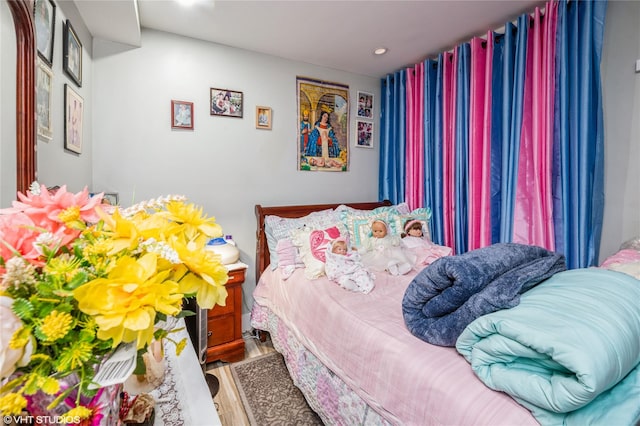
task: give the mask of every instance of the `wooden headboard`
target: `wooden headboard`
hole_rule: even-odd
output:
[[[264,220],[266,215],[273,215],[286,218],[297,218],[305,216],[313,212],[329,209],[334,209],[342,204],[361,210],[371,210],[378,207],[391,205],[390,201],[387,200],[379,202],[365,202],[349,203],[327,204],[303,205],[279,206],[267,207],[260,205],[255,205],[255,212],[257,220],[257,227],[256,238],[257,242],[256,251],[256,284],[259,278],[262,273],[270,263],[270,258],[264,226],[265,224]]]

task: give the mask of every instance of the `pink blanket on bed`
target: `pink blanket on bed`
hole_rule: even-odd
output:
[[[470,366],[455,349],[431,345],[413,336],[406,328],[402,315],[401,301],[407,287],[415,273],[395,278],[385,273],[378,274],[374,290],[368,294],[349,292],[324,277],[311,281],[305,279],[300,268],[286,282],[278,270],[265,272],[254,292],[255,302],[270,309],[283,320],[301,342],[372,407],[392,423],[406,425],[538,425],[529,412],[505,394],[490,390],[475,376]]]

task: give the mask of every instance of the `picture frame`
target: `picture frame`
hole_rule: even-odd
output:
[[[357,117],[362,118],[373,119],[374,108],[373,107],[374,95],[368,92],[358,91],[357,94],[358,103],[357,110]]]
[[[50,67],[52,67],[54,46],[55,26],[56,4],[51,0],[34,0],[34,23],[38,56]]]
[[[176,100],[171,100],[171,129],[183,129],[194,130],[194,106],[193,102],[182,101]]]
[[[108,204],[114,206],[118,205],[119,201],[119,197],[117,192],[104,192],[103,197],[103,202],[104,204]]]
[[[82,87],[82,72],[83,50],[82,44],[69,20],[65,21],[63,35],[63,70],[78,87]]]
[[[296,76],[297,90],[297,139],[295,143],[297,154],[299,171],[347,172],[349,168],[350,139],[349,135],[351,126],[349,100],[349,85]]]
[[[262,106],[256,106],[256,128],[259,129],[272,130],[272,110],[270,107]]]
[[[243,93],[239,91],[233,91],[228,89],[210,88],[210,115],[215,116],[222,116],[239,118],[243,118]]]
[[[374,123],[370,121],[356,120],[356,125],[357,133],[356,142],[355,146],[361,148],[373,148],[373,131]]]
[[[53,135],[53,129],[51,113],[52,111],[52,89],[53,73],[43,60],[39,59],[36,71],[36,107],[37,129],[37,135],[46,141],[51,140]]]
[[[69,151],[79,154],[82,152],[83,132],[83,99],[69,84],[65,84],[64,109],[64,118],[65,122],[64,137],[64,148]]]

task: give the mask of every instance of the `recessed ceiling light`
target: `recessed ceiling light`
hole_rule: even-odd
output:
[[[374,54],[377,55],[381,55],[385,54],[388,50],[387,48],[383,47],[379,47],[374,50]]]
[[[175,0],[181,5],[187,7],[191,6],[197,1],[195,0]]]

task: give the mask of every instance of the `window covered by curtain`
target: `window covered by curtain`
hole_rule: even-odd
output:
[[[597,261],[603,213],[603,116],[599,69],[607,1],[561,1],[548,2],[543,10],[537,9],[505,24],[503,33],[489,31],[485,37],[473,39],[422,63],[390,75],[382,80],[382,120],[379,197],[397,202],[407,201],[412,208],[429,207],[433,212],[430,230],[434,242],[452,247],[457,254],[498,242],[516,242],[536,245],[564,253],[570,268],[591,266]]]

